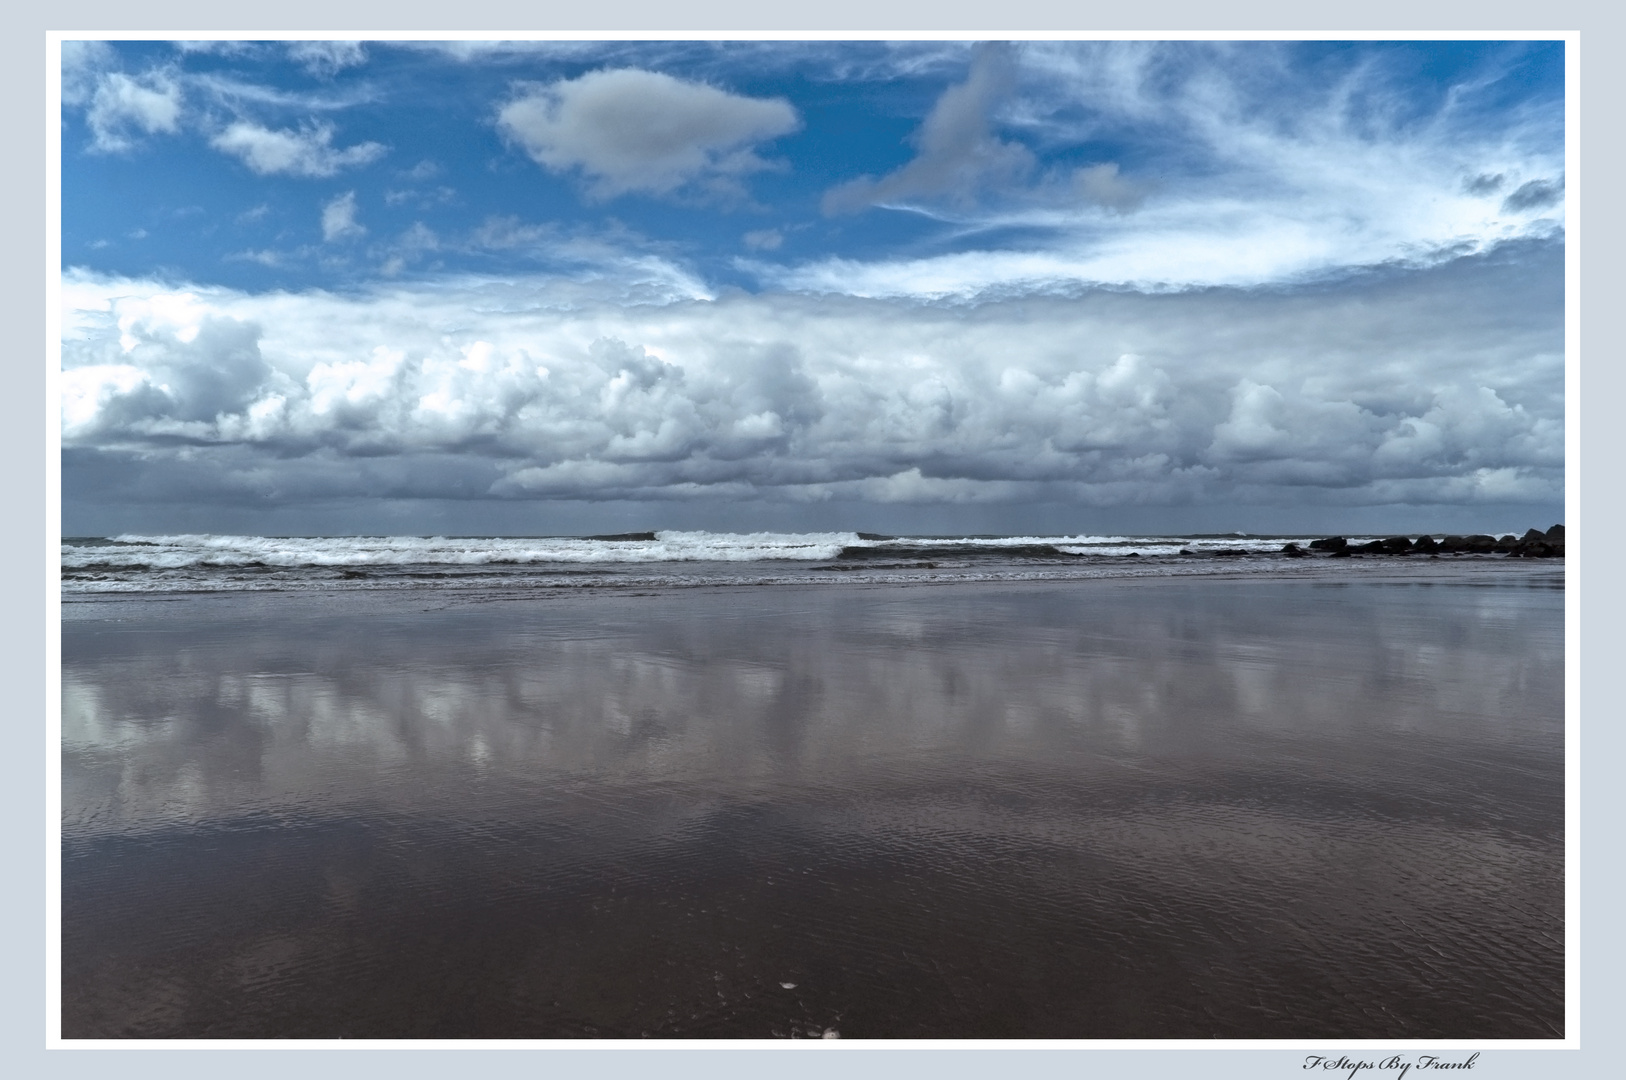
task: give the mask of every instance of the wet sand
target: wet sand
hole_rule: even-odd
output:
[[[510,600],[437,594],[149,598],[65,605],[63,632],[63,1033],[65,1037],[539,1038],[607,1037],[1558,1038],[1563,1028],[1563,601],[1561,568],[1488,566],[1300,579],[1095,581],[1027,586],[732,588]]]

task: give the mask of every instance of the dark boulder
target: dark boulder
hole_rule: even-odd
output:
[[[1359,554],[1382,554],[1386,552],[1383,540],[1373,540],[1364,544],[1356,545],[1348,549]]]
[[[1511,552],[1509,557],[1542,558],[1562,558],[1564,554],[1564,544],[1553,544],[1542,540],[1529,543],[1521,543],[1515,551]]]
[[[1413,551],[1420,553],[1433,553],[1439,550],[1439,545],[1429,535],[1425,535],[1418,538],[1413,545]]]
[[[1405,554],[1410,552],[1412,548],[1412,542],[1408,537],[1402,536],[1385,538],[1381,543],[1383,552],[1387,554]]]
[[[1338,536],[1311,541],[1308,546],[1313,550],[1336,552],[1347,548],[1347,542],[1346,538]]]
[[[1307,557],[1307,552],[1300,548],[1296,542],[1289,542],[1282,547],[1281,552],[1282,554],[1292,558],[1300,558]]]
[[[1565,538],[1565,529],[1563,524],[1555,524],[1545,533],[1545,539],[1551,544],[1563,545]]]

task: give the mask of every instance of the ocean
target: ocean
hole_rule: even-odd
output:
[[[983,581],[1063,581],[1108,577],[1238,573],[1270,574],[1303,570],[1303,559],[1282,553],[1289,543],[1303,548],[1312,537],[1221,535],[1181,536],[886,536],[861,532],[736,534],[662,531],[590,537],[351,536],[339,537],[279,537],[208,535],[68,537],[61,548],[62,585],[65,596],[117,592],[269,591],[353,589],[581,589],[836,583],[901,584]],[[1351,544],[1374,538],[1350,537]]]

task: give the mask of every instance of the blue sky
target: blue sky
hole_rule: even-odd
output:
[[[1459,527],[1562,508],[1563,48],[1551,42],[750,42],[69,42],[63,60],[64,524],[71,531],[591,531],[609,527],[1026,529]]]

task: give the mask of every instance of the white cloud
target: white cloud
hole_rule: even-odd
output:
[[[431,253],[439,250],[442,246],[439,236],[421,222],[415,222],[412,226],[397,237],[389,246],[390,253],[380,271],[387,277],[395,277],[409,266],[418,262]]]
[[[350,41],[305,41],[291,44],[288,48],[288,55],[309,73],[320,78],[329,78],[344,68],[365,64],[367,58],[365,50],[360,42]]]
[[[366,234],[366,229],[356,221],[357,205],[355,191],[349,191],[323,205],[321,221],[324,240],[331,243],[337,240],[358,238]]]
[[[704,84],[639,69],[596,70],[576,79],[527,88],[498,112],[498,129],[540,164],[556,173],[579,169],[595,197],[608,198],[627,193],[668,194],[688,184],[708,185],[719,190],[737,190],[738,177],[767,166],[750,148],[798,129],[801,121],[786,100],[747,98]]]
[[[181,89],[169,73],[155,70],[135,78],[119,71],[100,75],[90,101],[86,119],[92,133],[92,149],[102,152],[119,152],[133,148],[136,134],[173,134],[179,130],[182,106]]]
[[[357,294],[248,294],[70,274],[64,282],[65,440],[70,448],[137,454],[150,484],[198,483],[213,461],[219,485],[275,488],[279,496],[379,492],[355,487],[385,464],[434,455],[442,471],[410,479],[417,495],[486,493],[490,498],[859,500],[916,503],[1066,501],[1078,504],[1169,504],[1218,501],[1359,504],[1561,498],[1563,482],[1562,274],[1556,252],[1543,248],[1515,260],[1480,259],[1309,293],[1215,291],[1158,296],[1111,293],[950,307],[905,301],[744,295],[623,307],[624,284],[470,279]]]
[[[338,111],[378,100],[377,88],[358,81],[341,87],[326,87],[315,90],[282,87],[251,82],[220,71],[193,71],[185,75],[188,88],[214,101],[224,108],[240,115],[245,106],[274,110],[289,110],[310,113]]]
[[[117,54],[106,41],[64,40],[61,46],[62,104],[75,108],[87,104],[94,93],[99,79],[104,73],[118,66]]]
[[[1203,198],[1161,199],[1130,216],[1037,209],[984,214],[974,222],[974,229],[1019,228],[1047,233],[1046,243],[1020,248],[868,260],[829,258],[792,266],[753,264],[745,266],[772,287],[873,297],[964,298],[1021,291],[1067,291],[1100,284],[1154,289],[1258,285],[1305,280],[1383,264],[1428,265],[1491,249],[1510,240],[1551,237],[1561,227],[1554,221],[1562,206],[1502,208],[1500,199],[1458,191],[1450,182],[1451,170],[1418,167],[1366,174],[1354,169],[1339,178],[1338,191],[1327,188],[1268,204],[1223,194]]]
[[[225,256],[229,260],[251,262],[272,268],[284,268],[290,263],[288,253],[267,249],[250,249]]]
[[[1021,289],[1054,290],[1099,284],[1169,287],[1257,284],[1296,280],[1394,262],[1423,265],[1523,237],[1552,237],[1563,229],[1563,136],[1560,112],[1548,107],[1520,110],[1491,125],[1467,83],[1420,117],[1407,76],[1393,77],[1374,61],[1315,81],[1281,69],[1287,54],[1268,46],[1027,42],[997,65],[984,52],[966,82],[946,90],[919,131],[915,159],[886,177],[860,179],[826,193],[826,210],[842,213],[877,204],[929,213],[952,227],[952,252],[757,268],[768,286],[877,296],[963,297]],[[1022,143],[1043,150],[1046,160],[1066,162],[1074,152],[1091,164],[1021,170]],[[1122,147],[1125,159],[1101,162],[1102,146]],[[989,234],[1001,237],[997,246],[978,243]]]
[[[779,230],[773,229],[749,231],[743,235],[743,243],[748,249],[756,251],[773,251],[781,247],[783,242],[783,235]]]
[[[299,130],[274,130],[246,121],[236,121],[210,140],[216,149],[240,158],[256,173],[262,175],[284,174],[317,178],[333,176],[343,169],[363,166],[376,160],[387,152],[387,148],[376,142],[363,142],[341,149],[331,146],[335,128],[327,124],[314,124]]]

